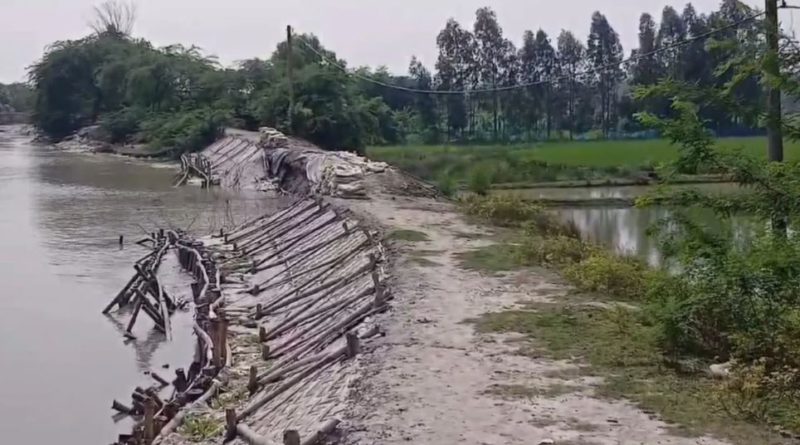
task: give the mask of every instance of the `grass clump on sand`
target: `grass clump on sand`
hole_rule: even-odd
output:
[[[413,230],[408,230],[403,229],[399,230],[396,230],[388,234],[386,238],[389,240],[409,242],[422,242],[429,241],[428,235],[422,232]]]

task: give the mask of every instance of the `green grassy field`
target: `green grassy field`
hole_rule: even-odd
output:
[[[597,179],[614,177],[619,178],[631,177],[658,164],[674,160],[679,150],[665,140],[627,140],[623,141],[557,142],[534,144],[479,146],[406,146],[372,147],[367,150],[369,158],[385,161],[428,180],[437,181],[447,176],[464,183],[475,170],[482,170],[490,176],[492,184],[507,183]],[[741,149],[745,153],[756,156],[766,156],[766,137],[748,137],[744,138],[724,138],[719,140],[719,146],[728,149]],[[786,141],[786,158],[790,160],[800,159],[800,143]]]

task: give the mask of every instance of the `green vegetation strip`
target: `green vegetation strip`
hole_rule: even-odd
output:
[[[748,367],[727,379],[715,380],[710,377],[709,364],[719,360],[702,354],[693,355],[676,348],[675,341],[689,341],[692,335],[671,324],[681,321],[682,311],[691,310],[692,299],[708,298],[687,287],[683,281],[663,270],[651,269],[637,259],[617,256],[603,249],[580,240],[574,228],[563,225],[539,207],[510,196],[493,196],[486,198],[471,198],[463,203],[466,213],[497,225],[515,228],[496,244],[461,254],[460,259],[465,267],[493,273],[531,266],[552,267],[576,288],[574,293],[549,303],[528,304],[521,309],[490,313],[472,321],[480,332],[521,333],[529,340],[518,352],[535,357],[546,356],[559,360],[574,360],[576,365],[589,364],[582,372],[603,377],[604,383],[596,390],[599,396],[628,399],[673,425],[677,432],[694,436],[710,433],[740,444],[765,443],[784,443],[784,438],[774,431],[773,425],[797,432],[800,411],[791,390],[778,390],[779,385],[768,386],[765,376]],[[507,389],[504,393],[526,393],[519,388]],[[711,321],[715,313],[705,315]]]

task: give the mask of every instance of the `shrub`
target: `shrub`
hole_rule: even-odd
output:
[[[608,293],[612,296],[628,300],[640,300],[646,296],[649,272],[646,265],[636,258],[615,256],[609,253],[598,250],[582,262],[571,265],[564,271],[565,277],[569,280],[579,289],[583,291]]]
[[[480,166],[475,168],[470,172],[468,180],[468,187],[470,191],[479,195],[484,196],[488,193],[491,186],[491,180],[490,175],[486,168]]]
[[[541,207],[526,201],[515,195],[494,195],[489,197],[473,196],[468,198],[463,201],[464,207],[467,214],[487,220],[494,224],[502,226],[514,226],[530,220],[544,211]]]
[[[124,108],[116,112],[105,115],[99,120],[99,124],[110,136],[112,143],[118,143],[126,141],[132,136],[140,131],[141,122],[146,119],[146,112],[140,108],[132,107]]]
[[[590,255],[594,249],[593,247],[576,238],[560,235],[546,237],[538,236],[526,236],[519,247],[518,251],[519,261],[525,265],[545,265],[564,266],[576,263],[582,261]]]
[[[207,109],[198,110],[156,115],[152,117],[142,125],[142,131],[145,139],[150,147],[156,149],[170,149],[175,154],[200,150],[222,136],[225,126],[229,119],[229,113]]]
[[[451,175],[447,174],[442,174],[437,181],[437,185],[440,191],[446,196],[450,197],[454,196],[458,188],[455,179]]]

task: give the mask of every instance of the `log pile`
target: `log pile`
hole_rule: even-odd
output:
[[[137,242],[137,244],[152,244],[152,251],[143,257],[134,264],[134,274],[128,282],[103,310],[103,314],[109,314],[115,307],[121,309],[132,304],[133,311],[125,332],[126,337],[135,338],[131,330],[138,319],[140,312],[144,312],[155,324],[156,328],[169,336],[170,330],[170,317],[181,304],[171,297],[164,288],[158,277],[158,269],[165,254],[171,245],[162,230]]]
[[[160,437],[168,435],[180,424],[186,411],[182,408],[205,403],[218,392],[227,377],[224,371],[231,362],[231,354],[227,342],[228,318],[225,313],[220,296],[220,286],[221,275],[202,243],[188,239],[182,234],[172,231],[162,232],[152,238],[154,249],[149,258],[136,266],[138,278],[134,277],[120,294],[125,295],[135,294],[139,299],[137,305],[145,308],[147,299],[143,289],[157,282],[157,268],[161,258],[168,249],[176,250],[182,268],[196,278],[192,286],[195,311],[195,330],[197,341],[195,357],[188,370],[176,369],[174,381],[170,382],[154,372],[150,373],[156,383],[150,388],[137,387],[131,395],[130,405],[114,400],[111,408],[122,414],[134,416],[137,421],[131,434],[120,434],[116,443],[120,445],[147,445],[158,442]],[[159,398],[159,391],[170,384],[174,387],[173,396],[166,400]],[[150,293],[160,295],[163,306],[168,308],[163,288],[161,293],[153,289]],[[167,329],[169,317],[167,315],[160,326]],[[110,307],[124,299],[118,296]],[[125,289],[140,289],[140,292],[131,291]]]
[[[303,199],[281,212],[251,221],[225,235],[217,257],[231,284],[222,285],[229,313],[239,315],[230,321],[240,329],[249,329],[257,340],[258,354],[245,355],[235,368],[246,370],[249,399],[235,407],[228,407],[225,417],[228,439],[238,438],[239,443],[317,443],[334,429],[342,412],[349,382],[356,374],[356,357],[365,342],[379,334],[381,329],[373,322],[375,315],[385,311],[390,297],[384,282],[382,247],[367,227],[362,226],[345,212],[318,200]],[[297,442],[286,441],[288,431],[299,438]]]
[[[182,267],[197,279],[191,286],[195,305],[197,351],[188,372],[176,370],[173,398],[159,400],[157,387],[135,389],[129,405],[114,401],[113,408],[138,419],[132,434],[119,436],[118,445],[167,444],[189,443],[176,431],[188,414],[198,410],[216,417],[224,427],[225,438],[235,444],[257,444],[276,443],[311,445],[321,442],[336,429],[345,408],[352,379],[358,375],[359,355],[381,331],[374,319],[387,309],[391,296],[385,283],[383,248],[375,235],[347,212],[320,200],[302,199],[282,211],[256,218],[229,232],[199,242],[172,231],[154,237],[153,252],[140,268],[144,277],[150,276],[164,250],[176,250]],[[243,391],[245,398],[222,398],[216,411],[207,405],[219,393],[237,394]],[[153,377],[160,386],[165,379]]]

